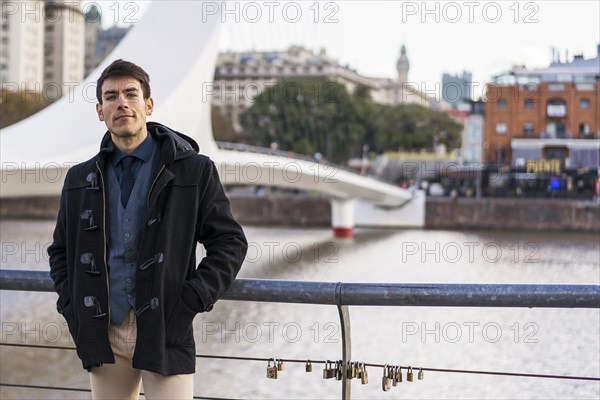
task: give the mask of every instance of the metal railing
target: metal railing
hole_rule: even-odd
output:
[[[348,306],[477,307],[574,308],[600,308],[600,285],[572,285],[508,284],[411,284],[389,283],[354,283],[274,280],[260,279],[236,279],[232,286],[222,299],[227,300],[330,305],[337,306],[340,319],[342,342],[342,363],[344,367],[351,358],[351,332]],[[48,271],[13,270],[0,270],[0,290],[11,290],[55,292]],[[350,380],[342,378],[342,399],[350,399]]]

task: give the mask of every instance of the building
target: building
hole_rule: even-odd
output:
[[[44,22],[43,15],[44,1],[31,1],[7,2],[3,1],[1,9],[0,52],[0,85],[3,90],[8,90],[12,92],[20,91],[30,91],[41,92],[44,78],[43,60],[44,56]]]
[[[484,148],[486,162],[502,165],[525,166],[528,162],[543,159],[560,159],[561,167],[598,167],[598,144],[600,137],[600,44],[597,56],[591,59],[586,59],[577,54],[571,62],[554,62],[548,68],[532,69],[518,67],[494,77],[493,82],[486,90],[486,115]]]
[[[433,101],[408,82],[408,75],[410,66],[405,47],[402,46],[397,65],[398,75],[396,79],[366,77],[347,66],[342,65],[327,55],[325,48],[316,53],[300,46],[292,46],[284,51],[248,52],[228,52],[219,54],[215,73],[214,84],[203,88],[207,94],[212,96],[212,104],[219,109],[224,116],[231,121],[236,132],[240,132],[242,128],[239,123],[239,116],[252,105],[253,99],[267,88],[274,85],[283,78],[302,77],[325,78],[343,84],[350,93],[358,86],[362,85],[368,88],[374,101],[385,104],[418,103],[430,108]]]
[[[464,71],[461,76],[457,75],[451,75],[445,72],[442,77],[442,99],[446,102],[452,105],[463,103],[467,103],[472,100],[472,75],[470,72]]]
[[[102,29],[102,17],[101,12],[96,5],[92,3],[85,15],[85,37],[84,76],[88,76],[110,53],[116,47],[129,31],[132,26],[124,27],[114,25],[107,29]]]
[[[80,83],[84,76],[84,16],[79,7],[67,1],[47,0],[45,6],[44,67],[44,93],[48,96],[57,96],[50,99],[57,99],[68,93],[69,89]],[[56,87],[57,92],[53,92]]]
[[[468,104],[468,113],[463,123],[464,127],[462,135],[462,140],[461,157],[464,165],[481,165],[483,162],[483,152],[484,124],[485,120],[484,116],[485,108],[485,104],[481,101],[473,101]]]
[[[124,27],[114,25],[109,28],[98,32],[97,41],[95,52],[95,63],[89,72],[99,65],[113,50],[120,42],[130,30],[132,26]]]
[[[434,99],[429,98],[426,94],[420,91],[414,82],[410,82],[408,75],[410,69],[410,65],[405,46],[402,44],[396,67],[398,74],[397,79],[381,78],[369,78],[374,86],[371,90],[373,100],[379,103],[386,104],[391,104],[416,103],[428,108],[432,108],[437,107]]]
[[[96,51],[98,40],[98,36],[102,29],[101,25],[102,23],[102,19],[101,12],[95,4],[92,4],[89,8],[85,15],[85,26],[84,30],[85,34],[84,70],[84,76],[86,77],[99,65],[102,60],[98,58]]]
[[[67,93],[69,88],[80,82],[83,78],[84,37],[83,28],[83,15],[80,9],[70,1],[36,1],[2,2],[2,26],[0,37],[1,44],[0,79],[2,88],[12,91],[21,90],[43,93],[49,100],[55,100]]]

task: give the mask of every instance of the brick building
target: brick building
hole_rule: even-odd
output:
[[[486,90],[485,130],[484,151],[486,163],[505,165],[522,166],[531,161],[551,159],[560,160],[561,165],[566,168],[588,167],[597,168],[599,160],[598,149],[600,140],[600,44],[597,57],[585,60],[581,55],[566,63],[554,62],[548,68],[538,69],[515,68],[506,73],[496,76]]]

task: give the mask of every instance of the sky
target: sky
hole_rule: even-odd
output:
[[[205,7],[206,15],[199,16],[199,23],[216,11],[229,10],[223,15],[219,49],[223,51],[260,51],[283,50],[292,45],[300,45],[316,51],[324,47],[329,56],[367,76],[393,78],[397,77],[396,64],[402,44],[406,46],[410,63],[409,80],[428,93],[439,96],[442,73],[460,74],[464,70],[472,72],[474,85],[473,96],[478,97],[493,75],[506,71],[516,64],[531,67],[543,67],[549,65],[552,46],[557,48],[563,61],[580,52],[586,58],[595,57],[600,39],[600,0],[583,1],[396,1],[234,1],[226,2],[210,0]],[[122,25],[139,20],[150,2],[96,2],[102,6],[103,23],[105,27],[115,23]]]

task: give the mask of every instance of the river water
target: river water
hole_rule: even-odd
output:
[[[297,229],[245,227],[250,249],[240,277],[347,282],[600,284],[600,241],[598,235],[544,233],[401,230],[357,230],[354,239],[333,240],[328,229]],[[600,377],[600,310],[389,307],[351,307],[352,360],[440,368],[498,371]],[[195,320],[197,350],[199,354],[320,360],[341,358],[340,332],[336,307],[326,306],[219,301],[211,313],[199,315]],[[352,399],[414,398],[465,399],[600,399],[600,382],[426,372],[424,381],[405,382],[385,394],[381,389],[381,369],[369,368],[370,384],[364,385],[352,380]],[[277,380],[267,379],[265,362],[198,359],[194,394],[205,397],[263,399],[335,399],[340,397],[341,382],[322,379],[322,365],[314,364],[312,373],[305,373],[303,364],[288,363]],[[0,295],[2,331],[2,342],[54,345],[72,345],[63,321],[55,310],[56,294],[2,291]],[[88,376],[72,351],[41,349],[19,349],[2,346],[0,350],[0,382],[89,388]],[[47,269],[46,248],[50,241],[53,221],[0,221],[2,255],[1,268]],[[89,398],[89,394],[0,387],[0,398]]]

